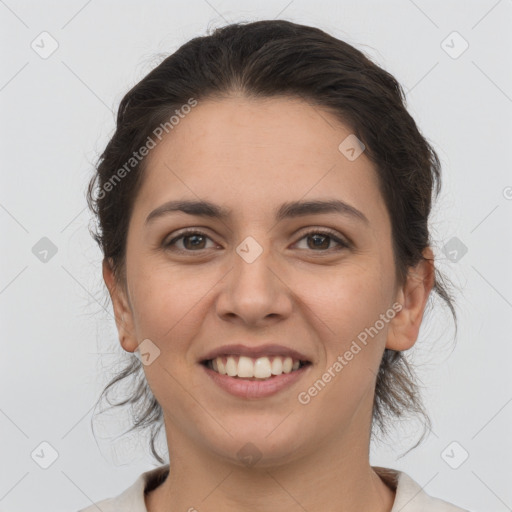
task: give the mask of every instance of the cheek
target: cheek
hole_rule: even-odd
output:
[[[380,362],[385,345],[389,323],[395,314],[391,306],[390,281],[383,272],[379,263],[367,265],[347,266],[343,271],[331,273],[323,288],[319,282],[312,279],[308,282],[316,300],[311,307],[316,315],[309,315],[321,327],[323,335],[321,344],[325,353],[325,358],[315,377],[321,380],[320,387],[324,384],[336,395],[343,396],[344,406],[332,414],[337,414],[346,406],[350,409],[367,391],[371,390]],[[318,401],[328,400],[327,394]]]
[[[178,423],[187,417],[187,408],[195,406],[188,392],[184,392],[183,383],[187,381],[187,390],[190,386],[188,380],[191,366],[197,363],[188,356],[193,339],[197,337],[201,324],[198,318],[207,299],[207,291],[212,288],[211,280],[188,272],[184,272],[156,263],[148,264],[141,261],[139,265],[134,261],[133,268],[138,270],[132,274],[132,285],[131,289],[136,333],[139,340],[149,339],[159,348],[158,356],[153,363],[144,366],[144,372],[149,385],[157,400],[172,417],[174,422]]]
[[[328,435],[341,424],[348,424],[353,416],[360,413],[360,408],[364,406],[369,416],[371,413],[376,376],[384,348],[389,322],[392,318],[393,310],[389,311],[390,305],[384,282],[378,275],[371,274],[368,270],[357,273],[356,268],[351,271],[330,280],[328,289],[323,295],[319,295],[312,318],[319,317],[318,325],[323,325],[321,344],[325,353],[325,358],[301,389],[302,394],[299,401],[305,412],[303,421],[309,423],[311,418],[310,428],[318,428],[312,419],[321,417],[325,430],[323,435]],[[388,312],[387,322],[380,319]]]
[[[131,289],[132,303],[134,314],[135,327],[138,338],[142,339],[149,338],[157,344],[162,352],[170,353],[176,353],[185,351],[201,325],[202,321],[197,318],[205,314],[205,307],[211,307],[209,294],[222,276],[213,275],[211,270],[202,269],[198,266],[181,267],[164,262],[155,261],[148,258],[146,260],[132,261]]]
[[[389,270],[382,269],[382,261],[368,257],[359,259],[355,264],[355,258],[334,266],[285,264],[275,266],[274,271],[284,283],[275,283],[283,288],[280,293],[289,295],[289,300],[294,302],[295,315],[302,317],[295,320],[300,323],[312,323],[319,337],[324,340],[334,340],[334,346],[350,338],[356,337],[360,332],[374,323],[389,305]],[[205,317],[215,305],[220,293],[230,293],[229,286],[236,286],[225,273],[225,268],[213,265],[181,265],[139,257],[133,259],[127,268],[137,333],[139,337],[165,341],[174,338],[181,339],[192,327],[199,331],[200,323],[198,316]]]
[[[348,341],[356,337],[367,328],[373,325],[379,318],[391,305],[391,283],[379,262],[367,260],[366,264],[352,264],[342,265],[337,269],[324,269],[323,273],[297,275],[296,296],[304,301],[317,318],[318,322],[323,324],[322,331],[332,343],[328,346],[342,349]]]

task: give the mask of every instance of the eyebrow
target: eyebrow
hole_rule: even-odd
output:
[[[288,218],[293,218],[316,214],[336,213],[362,221],[366,224],[370,224],[367,218],[361,211],[350,205],[338,199],[330,199],[326,200],[294,201],[282,204],[275,212],[275,218],[277,222],[281,221]],[[182,212],[191,215],[225,220],[232,216],[232,211],[228,209],[207,201],[199,200],[173,200],[163,204],[151,212],[147,217],[145,223],[147,224],[156,219],[164,215],[175,212]]]

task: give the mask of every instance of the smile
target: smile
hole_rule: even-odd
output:
[[[253,358],[245,356],[229,355],[230,356],[218,357],[205,361],[207,367],[222,375],[227,375],[231,377],[262,379],[268,379],[285,373],[286,374],[297,370],[308,363],[290,357],[274,356],[268,356]]]
[[[288,356],[264,356],[256,358],[236,355],[229,355],[203,361],[202,365],[209,376],[216,384],[229,393],[242,398],[261,398],[273,395],[293,383],[305,373],[312,364],[307,361],[301,361]]]

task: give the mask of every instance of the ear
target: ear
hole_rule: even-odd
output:
[[[133,315],[131,307],[126,293],[122,286],[117,282],[110,262],[104,257],[102,268],[103,278],[109,292],[113,307],[115,319],[121,345],[123,349],[129,352],[134,352],[138,347],[135,334]]]
[[[426,303],[434,284],[435,277],[434,258],[431,248],[427,247],[423,252],[424,260],[422,260],[414,267],[410,269],[405,283],[399,290],[396,299],[402,306],[402,308],[391,321],[387,339],[386,348],[398,351],[406,350],[412,347],[417,340]]]

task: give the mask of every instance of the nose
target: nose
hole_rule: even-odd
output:
[[[280,321],[290,315],[293,306],[292,293],[286,282],[286,276],[271,254],[269,248],[263,248],[263,244],[258,244],[255,239],[249,238],[247,242],[240,244],[233,256],[233,267],[222,282],[222,288],[217,298],[216,308],[218,316],[226,321],[237,322],[253,326],[263,326]]]

